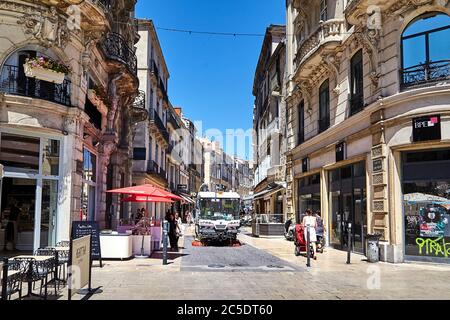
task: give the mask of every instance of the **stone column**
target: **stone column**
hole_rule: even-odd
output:
[[[390,241],[389,232],[389,204],[387,196],[388,194],[388,159],[387,146],[385,142],[384,133],[384,110],[379,110],[371,115],[371,121],[372,125],[371,129],[372,135],[372,143],[373,145],[371,155],[372,162],[369,171],[372,175],[372,188],[371,192],[372,206],[372,215],[370,221],[370,231],[374,233],[382,233],[382,241]]]

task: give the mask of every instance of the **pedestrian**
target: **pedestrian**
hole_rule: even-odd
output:
[[[310,241],[311,246],[312,244],[313,250],[313,259],[316,260],[317,258],[316,254],[317,246],[316,247],[317,239],[316,231],[317,225],[317,219],[315,215],[313,213],[311,209],[307,209],[306,214],[307,215],[303,218],[302,225],[304,227],[305,233],[305,241],[307,241],[308,228],[309,229]],[[309,248],[306,249],[309,250]]]
[[[177,233],[179,236],[183,236],[184,232],[184,228],[182,222],[182,220],[180,216],[176,215],[175,217],[177,221]]]
[[[15,250],[15,243],[17,232],[17,226],[19,218],[21,213],[21,209],[20,208],[21,204],[18,205],[18,204],[17,200],[13,199],[11,201],[10,213],[9,214],[8,222],[6,230],[7,230],[6,235],[7,233],[7,244],[8,242],[12,243],[12,249],[10,250]]]
[[[324,225],[323,219],[322,219],[320,210],[315,211],[315,215],[317,222],[316,234],[317,238],[317,250],[321,252],[323,252],[323,248],[324,244],[323,242],[326,229]]]
[[[174,214],[170,214],[168,219],[169,227],[168,233],[171,250],[172,251],[178,251],[178,246],[177,225],[177,221]]]

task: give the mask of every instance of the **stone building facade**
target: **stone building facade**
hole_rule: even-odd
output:
[[[138,91],[137,66],[134,45],[138,39],[134,21],[134,1],[87,0],[78,5],[71,5],[72,1],[0,1],[0,14],[2,22],[0,29],[0,163],[5,167],[2,182],[1,209],[2,219],[6,219],[14,206],[21,208],[15,245],[18,250],[30,250],[68,239],[71,221],[86,219],[99,221],[101,227],[112,227],[128,208],[117,205],[117,199],[105,193],[106,189],[131,185],[131,163],[129,159],[134,124],[146,118],[147,114],[140,103],[135,103]],[[61,80],[53,80],[48,72],[34,79],[38,70],[27,72],[26,60],[41,57],[52,60],[70,67]]]
[[[167,93],[168,83],[170,76],[158,38],[155,28],[152,21],[139,19],[138,24],[140,39],[137,44],[138,74],[141,93],[141,97],[145,97],[145,107],[149,114],[148,120],[138,124],[134,135],[133,148],[133,184],[137,185],[150,184],[166,190],[169,186],[168,177],[167,156],[170,140],[167,128],[167,119],[169,112],[169,102]],[[151,216],[160,219],[164,217],[169,205],[158,203],[148,203],[146,207]],[[142,204],[135,204],[132,209],[133,212],[140,207],[142,208]]]
[[[300,219],[306,207],[321,212],[327,227],[327,243],[338,248],[347,248],[346,237],[349,231],[353,236],[353,250],[365,252],[365,235],[375,233],[381,234],[381,257],[383,261],[398,262],[417,259],[443,261],[449,258],[445,243],[450,235],[449,223],[450,157],[450,69],[449,65],[450,7],[449,1],[429,0],[370,1],[363,0],[339,1],[325,0],[319,1],[287,0],[287,68],[288,150],[287,156],[288,186],[288,210]]]
[[[253,121],[254,137],[254,198],[254,204],[255,212],[259,214],[277,214],[281,222],[286,214],[286,161],[285,154],[287,150],[286,127],[286,106],[283,97],[284,93],[286,50],[285,42],[286,34],[285,26],[272,25],[267,28],[254,78],[253,93],[255,101]]]

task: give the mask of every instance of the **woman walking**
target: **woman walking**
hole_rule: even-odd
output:
[[[308,209],[306,212],[306,216],[303,218],[302,225],[304,227],[305,233],[305,239],[307,242],[308,228],[309,230],[309,237],[310,243],[313,247],[313,255],[315,256],[311,257],[315,260],[317,260],[316,252],[317,248],[316,249],[317,239],[316,231],[317,225],[317,219],[315,215],[313,215],[312,209]],[[309,248],[306,249],[309,250]]]
[[[175,220],[175,216],[173,213],[169,215],[168,224],[169,222],[169,231],[168,233],[171,250],[172,251],[176,250],[177,252],[178,250],[178,234],[177,236],[178,224],[176,218]]]

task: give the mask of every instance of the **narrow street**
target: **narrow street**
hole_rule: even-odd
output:
[[[450,274],[448,266],[421,263],[396,265],[387,263],[367,264],[360,255],[352,255],[352,265],[346,265],[346,253],[329,249],[314,262],[311,268],[306,267],[306,258],[293,255],[293,243],[280,238],[267,239],[250,237],[244,230],[239,237],[244,245],[240,247],[191,247],[192,236],[188,235],[184,236],[184,249],[170,255],[169,265],[163,267],[160,253],[155,253],[151,259],[122,261],[106,261],[104,268],[93,267],[93,288],[101,287],[100,293],[92,295],[91,300],[116,300],[153,299],[190,300],[282,300],[286,299],[305,300],[330,299],[334,300],[349,299],[353,300],[376,299],[450,299],[450,285],[448,281]],[[369,290],[368,284],[373,283],[370,277],[378,273],[380,277],[380,287]],[[60,299],[66,299],[66,291]],[[83,298],[76,295],[74,300]]]

